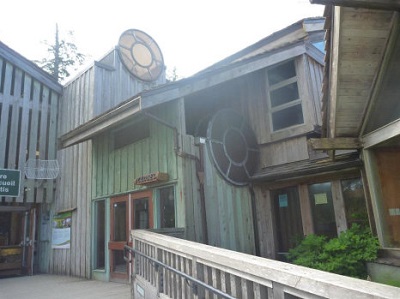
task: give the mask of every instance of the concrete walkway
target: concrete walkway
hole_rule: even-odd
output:
[[[0,279],[0,298],[17,299],[61,299],[82,298],[86,299],[91,298],[95,299],[104,298],[130,299],[131,290],[130,285],[108,282],[104,282],[92,280],[87,280],[75,277],[60,276],[54,275],[36,275],[34,276],[7,278]]]

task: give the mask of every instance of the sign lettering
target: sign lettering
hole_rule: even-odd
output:
[[[3,196],[18,197],[20,192],[20,179],[21,175],[19,170],[1,169],[0,170],[0,196]]]

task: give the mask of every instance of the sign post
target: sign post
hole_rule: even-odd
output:
[[[20,182],[21,174],[20,170],[0,169],[0,196],[18,197],[20,193]]]

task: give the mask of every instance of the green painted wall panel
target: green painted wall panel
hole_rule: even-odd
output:
[[[136,190],[144,187],[134,185],[134,181],[137,177],[157,171],[169,173],[170,181],[178,180],[177,159],[174,149],[174,130],[154,120],[150,120],[150,137],[144,139],[132,144],[114,150],[112,142],[112,132],[108,132],[100,136],[94,140],[94,163],[96,186],[94,198],[104,197]],[[153,112],[156,116],[173,125],[176,120],[173,116],[176,112],[173,104]]]
[[[219,175],[209,159],[207,151],[205,151],[205,196],[209,244],[211,245],[251,254],[255,254],[255,247],[252,210],[251,207],[251,195],[247,187],[237,187],[228,183]]]

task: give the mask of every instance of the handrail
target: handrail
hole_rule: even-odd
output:
[[[166,264],[159,261],[127,245],[124,245],[124,258],[126,262],[131,262],[127,256],[126,252],[130,252],[133,257],[137,254],[151,261],[157,272],[158,270],[158,265],[173,272],[184,278],[187,282],[188,280],[196,285],[190,286],[193,288],[193,291],[196,295],[197,291],[196,286],[201,286],[215,294],[227,299],[235,299],[235,298],[226,293],[219,290],[201,281],[190,276],[183,272],[178,270],[171,267]]]
[[[211,291],[200,289],[198,294],[186,288],[183,276],[175,277],[178,271],[221,291],[233,297],[223,297],[227,298],[294,298],[355,298],[388,299],[399,298],[400,288],[335,274],[268,259],[163,235],[143,230],[133,230],[132,234],[133,246],[136,253],[135,263],[134,286],[152,288],[163,294],[162,298],[213,298]],[[154,271],[153,260],[154,260],[169,267],[159,273]],[[146,260],[143,254],[149,256],[152,260]],[[152,297],[142,297],[147,299]]]

